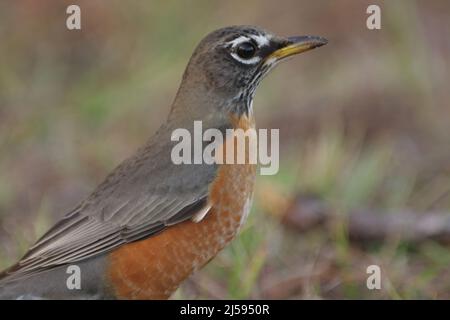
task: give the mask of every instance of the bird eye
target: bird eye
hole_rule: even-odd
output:
[[[240,58],[245,59],[250,59],[255,56],[256,51],[256,47],[253,43],[249,42],[243,42],[236,47],[236,53]]]

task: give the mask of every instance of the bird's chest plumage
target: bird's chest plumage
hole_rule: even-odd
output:
[[[186,221],[168,228],[161,233],[147,239],[123,246],[110,254],[110,266],[108,275],[115,297],[127,299],[160,299],[169,297],[176,289],[182,281],[213,258],[228,243],[232,240],[243,223],[250,209],[257,164],[224,164],[219,166],[216,177],[209,187],[209,195],[208,202],[212,207],[200,222]],[[247,129],[253,127],[253,120],[239,119],[235,121],[235,128]],[[230,141],[234,144],[234,137]]]

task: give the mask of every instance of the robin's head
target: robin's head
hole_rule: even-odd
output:
[[[222,111],[233,112],[240,114],[248,113],[251,109],[252,100],[256,88],[264,76],[280,61],[295,54],[301,53],[326,44],[328,40],[316,36],[278,37],[262,29],[251,26],[233,26],[216,30],[205,37],[199,44],[195,50],[186,69],[178,96],[187,96],[194,99],[205,99],[207,105],[218,108]]]

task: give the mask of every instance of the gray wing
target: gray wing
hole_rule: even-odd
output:
[[[139,240],[154,235],[169,226],[189,219],[207,206],[208,187],[215,175],[217,167],[213,165],[173,165],[170,156],[172,144],[159,142],[169,140],[167,136],[160,132],[154,143],[150,142],[148,147],[140,150],[137,155],[127,160],[114,170],[89,198],[65,216],[35,243],[21,260],[6,273],[14,278],[46,270],[60,265],[77,262],[112,250],[123,244]]]

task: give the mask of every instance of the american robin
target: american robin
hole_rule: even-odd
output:
[[[69,212],[36,242],[19,262],[0,274],[0,299],[167,299],[189,275],[207,263],[233,238],[244,221],[250,208],[256,168],[254,164],[173,164],[171,153],[174,144],[170,136],[175,129],[184,128],[192,132],[194,121],[202,121],[203,129],[214,128],[224,132],[228,129],[254,129],[252,102],[255,90],[263,77],[282,59],[326,44],[327,40],[321,37],[307,36],[282,38],[254,26],[233,26],[216,30],[205,37],[196,48],[188,64],[166,122],[148,142],[131,157],[118,166],[90,196]]]

